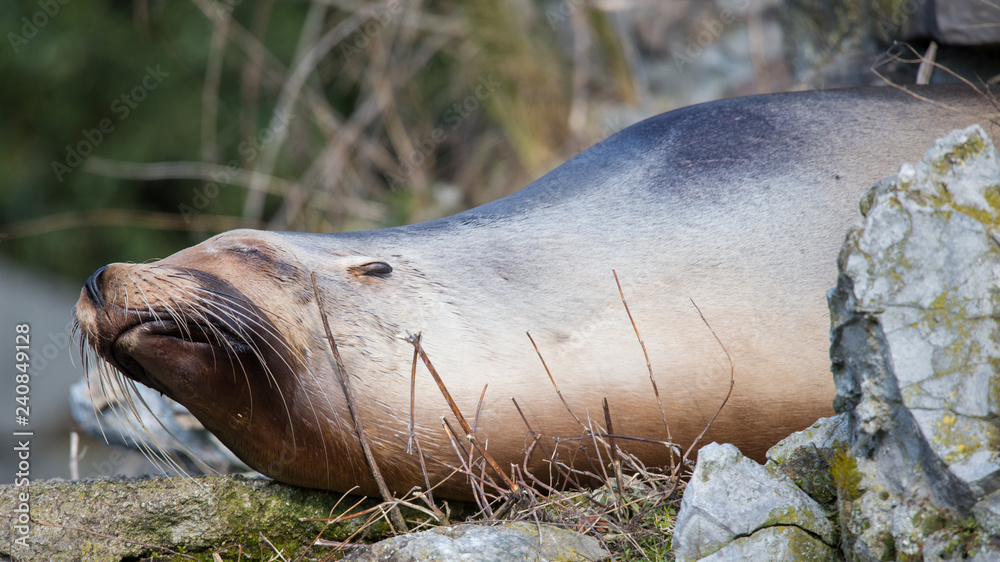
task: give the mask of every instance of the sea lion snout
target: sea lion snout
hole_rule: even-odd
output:
[[[98,306],[102,306],[103,299],[100,285],[102,278],[107,266],[102,266],[93,273],[87,280],[85,284],[85,290],[90,297]]]
[[[289,468],[288,453],[273,449],[248,446],[244,441],[263,438],[275,443],[288,442],[295,454],[303,454],[305,439],[314,439],[307,424],[295,424],[291,415],[300,383],[293,373],[303,371],[300,341],[293,347],[284,336],[289,330],[273,295],[259,289],[263,279],[270,279],[283,266],[267,267],[278,261],[272,247],[243,245],[233,253],[210,245],[187,249],[166,259],[147,264],[112,263],[95,271],[84,285],[75,312],[83,342],[105,368],[104,383],[120,389],[130,385],[124,378],[143,384],[181,403],[250,466],[279,474],[294,482],[303,478]],[[238,263],[243,275],[229,274],[232,281],[221,278]],[[311,458],[301,464],[311,466],[318,464]],[[220,397],[225,397],[226,407],[220,408]]]

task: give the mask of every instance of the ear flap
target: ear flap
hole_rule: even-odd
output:
[[[388,275],[394,270],[388,263],[381,261],[374,261],[349,268],[350,271],[365,275]]]
[[[338,261],[347,272],[359,276],[363,275],[370,276],[382,276],[389,275],[394,269],[386,262],[373,257],[365,256],[353,255],[349,256],[338,257]]]

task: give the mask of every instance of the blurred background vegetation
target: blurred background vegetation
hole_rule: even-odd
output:
[[[919,35],[919,17],[906,2],[835,0],[175,0],[10,0],[0,3],[0,153],[0,255],[79,283],[105,262],[159,259],[216,233],[241,226],[319,232],[377,228],[443,217],[513,192],[594,143],[643,118],[681,106],[735,95],[879,82],[867,69],[895,36]],[[969,68],[968,77],[993,77],[1000,52],[974,57],[991,68]]]
[[[730,1],[737,22],[713,32],[710,48],[686,63],[670,57],[692,43],[691,23],[716,21],[728,2],[531,2],[524,0],[360,1],[135,0],[131,1],[21,0],[0,4],[0,27],[6,34],[0,60],[0,255],[80,281],[102,263],[160,258],[221,231],[241,226],[322,232],[384,227],[444,216],[509,194],[588,146],[639,119],[684,104],[730,95],[787,88],[788,77],[773,69],[780,57],[777,26],[767,16],[777,2]]]

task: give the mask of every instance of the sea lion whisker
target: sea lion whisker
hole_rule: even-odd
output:
[[[98,362],[98,380],[101,381],[102,391],[106,396],[119,396],[118,402],[125,405],[125,409],[111,408],[112,415],[116,418],[120,426],[127,430],[122,437],[127,437],[146,459],[165,475],[169,473],[167,468],[171,468],[177,473],[190,479],[190,475],[170,454],[157,438],[145,425],[134,398],[138,395],[143,408],[152,414],[152,410],[142,397],[134,382],[124,376],[117,368],[100,358],[95,356]],[[179,444],[192,460],[200,465],[204,472],[216,472],[214,468],[200,461],[195,453],[165,426],[155,414],[153,417],[170,438]],[[101,416],[97,416],[97,420],[105,441],[108,441],[101,422]],[[148,437],[144,440],[138,436],[144,432]],[[89,389],[89,376],[87,381]]]
[[[137,293],[147,313],[153,318],[159,319],[161,316],[157,309],[151,301],[140,283],[133,281]],[[177,327],[181,332],[183,336],[187,336],[190,340],[190,334],[185,323],[177,323]],[[134,275],[146,285],[157,286],[143,277],[140,271]],[[157,300],[170,316],[170,311],[169,300],[164,301],[161,299]],[[126,314],[133,309],[129,308],[126,300]],[[126,299],[128,294],[126,291]],[[138,314],[138,310],[134,311]]]
[[[141,425],[141,418],[134,400],[133,394],[138,392],[133,383],[127,379],[111,364],[103,360],[98,363],[98,372],[103,394],[108,397],[117,397],[119,403],[125,404],[126,408],[122,409],[112,407],[111,411],[120,426],[128,430],[122,437],[128,437],[136,448],[142,453],[144,457],[160,470],[165,472],[157,461],[157,457],[165,455],[163,448],[152,434],[147,430],[148,441],[162,453],[158,456],[145,441],[138,437],[140,432],[135,424],[138,419]],[[106,442],[108,440],[101,424],[101,430]],[[101,416],[97,417],[99,424]]]
[[[280,332],[272,328],[266,323],[262,322],[256,309],[247,306],[245,300],[235,296],[201,287],[196,287],[196,289],[210,294],[215,297],[220,297],[226,300],[231,305],[230,310],[242,312],[240,317],[251,323],[256,323],[258,327],[266,330],[267,334],[273,336],[277,339],[280,339]],[[261,313],[265,314],[272,319],[273,323],[284,321],[280,315],[274,312],[258,307]],[[288,351],[294,351],[289,346]]]
[[[252,423],[255,411],[254,402],[254,387],[246,366],[237,350],[228,339],[223,339],[227,344],[227,350],[231,350],[243,374],[243,378],[247,388],[248,404],[248,418],[247,423]],[[254,341],[245,334],[237,332],[237,336],[241,338],[245,343],[248,349],[252,352],[257,363],[263,367],[264,373],[269,382],[274,378],[272,373],[264,358],[263,354],[259,349]],[[211,310],[204,311],[210,315],[215,315]],[[233,377],[236,381],[237,374],[234,368]],[[194,306],[203,306],[196,302]]]
[[[169,452],[159,441],[156,436],[144,422],[135,401],[136,396],[143,408],[152,413],[152,409],[139,391],[134,381],[122,377],[126,385],[123,389],[131,415],[125,416],[129,427],[132,432],[133,441],[146,459],[164,474],[168,474],[168,468],[172,469],[190,481],[194,480],[187,471]],[[198,465],[203,472],[218,473],[215,469],[206,463],[200,461],[195,453],[165,425],[158,416],[152,415],[153,418],[164,432],[187,453],[188,457]],[[144,433],[148,439],[139,439],[139,433]],[[198,483],[199,488],[206,489]]]
[[[236,352],[233,340],[237,340],[248,347],[254,347],[255,344],[251,338],[240,330],[233,330],[231,318],[214,310],[210,307],[191,299],[178,298],[176,293],[166,293],[170,298],[163,302],[163,312],[167,313],[186,337],[191,338],[192,336],[190,323],[184,318],[189,315],[200,321],[195,323],[198,328],[204,336],[213,335],[219,341]],[[184,307],[178,306],[179,302],[187,302],[188,312],[184,313]]]
[[[253,338],[243,331],[242,323],[237,323],[238,328],[237,333],[242,340],[252,352],[255,358],[262,368],[265,376],[268,381],[269,386],[277,390],[284,403],[285,401],[284,393],[277,378],[262,351]],[[296,367],[283,357],[285,355],[272,345],[270,338],[264,338],[267,347],[276,354],[279,359],[289,371],[293,371]],[[221,323],[227,326],[230,326],[228,319],[221,316],[210,308],[205,306],[205,312],[218,318]],[[246,373],[245,366],[243,366],[244,373]],[[286,402],[286,412],[288,409]]]
[[[219,336],[219,340],[226,345],[227,355],[234,357],[243,375],[244,381],[247,385],[249,418],[248,423],[252,423],[254,411],[253,385],[250,379],[249,373],[240,356],[239,352],[229,338]],[[277,387],[277,383],[263,354],[253,339],[243,332],[238,322],[239,329],[232,332],[232,336],[243,342],[248,350],[252,352],[257,363],[262,366],[266,377],[269,381],[269,386],[272,380]],[[228,319],[221,318],[220,314],[198,300],[194,300],[189,303],[193,313],[204,319],[205,325],[217,330],[216,322],[229,326]],[[237,370],[233,369],[233,375],[235,381]]]
[[[219,342],[223,344],[228,358],[233,358],[240,363],[245,376],[246,368],[242,364],[239,351],[231,339],[237,339],[249,349],[254,349],[257,343],[239,331],[234,331],[228,335],[215,324],[219,323],[229,325],[218,318],[218,315],[205,306],[195,300],[191,305],[190,314],[200,320],[197,324],[203,332],[210,329]],[[215,350],[212,346],[213,360],[218,361],[215,357]]]
[[[209,293],[214,297],[221,297],[227,300],[225,308],[213,300],[197,299],[206,302],[213,303],[221,311],[225,312],[227,316],[219,315],[219,320],[236,320],[235,324],[241,331],[243,325],[247,324],[253,328],[258,328],[265,334],[285,345],[285,350],[294,354],[294,350],[285,342],[278,330],[271,328],[272,323],[281,320],[278,316],[271,322],[265,322],[260,317],[260,313],[246,305],[242,299],[209,290],[202,287],[195,287],[195,289]],[[272,347],[272,351],[278,352],[278,350]],[[228,326],[229,322],[222,322]],[[266,314],[265,310],[260,311]]]
[[[249,335],[243,331],[243,323],[237,322],[237,328],[236,333],[238,333],[261,367],[269,386],[275,390],[283,405],[288,420],[292,443],[294,448],[299,447],[295,437],[295,430],[290,406],[280,383],[274,374],[263,352]],[[232,309],[224,308],[208,300],[209,304],[198,302],[197,306],[203,307],[204,312],[216,318],[220,324],[231,328],[231,324],[225,321],[232,319],[232,315],[227,317],[226,313],[232,314]],[[263,338],[267,345],[280,359],[290,371],[295,368],[285,360],[283,355],[269,342],[270,338]]]
[[[102,371],[103,364],[106,362],[98,356],[96,350],[92,347],[87,347],[88,354],[83,356],[83,367],[85,373],[89,373],[92,365],[97,369],[99,375],[98,378],[103,389],[104,383],[104,375]],[[108,440],[102,421],[102,417],[99,413],[96,402],[91,398],[91,404],[92,410],[98,423],[98,427],[106,443]],[[88,393],[92,398],[94,390],[90,381],[90,377],[85,376]]]

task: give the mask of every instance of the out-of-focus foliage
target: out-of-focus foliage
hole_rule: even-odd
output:
[[[519,0],[472,2],[309,2],[161,1],[18,0],[0,5],[0,29],[6,36],[0,51],[0,229],[12,236],[0,241],[0,253],[80,280],[102,263],[159,258],[217,232],[243,224],[281,229],[324,231],[379,227],[434,218],[495,199],[520,187],[582,148],[588,95],[625,103],[633,98],[630,69],[610,15],[580,2],[541,4]]]
[[[115,129],[102,137],[93,154],[129,161],[183,159],[197,146],[199,93],[205,54],[203,37],[211,28],[190,4],[172,3],[147,21],[138,21],[129,2],[52,2],[59,10],[51,17],[37,2],[17,1],[0,4],[0,26],[5,40],[0,52],[0,225],[67,212],[116,208],[157,210],[174,208],[184,197],[179,182],[138,183],[88,174],[78,167],[58,180],[51,163],[66,163],[67,147],[89,142],[81,131],[99,129],[101,119],[111,118]],[[163,254],[193,238],[188,233],[125,228],[89,228],[1,241],[0,251],[26,262],[78,277],[104,260],[141,259]],[[141,83],[149,64],[171,74],[137,106],[122,120],[112,109],[112,103]],[[10,34],[26,39],[23,44]]]

